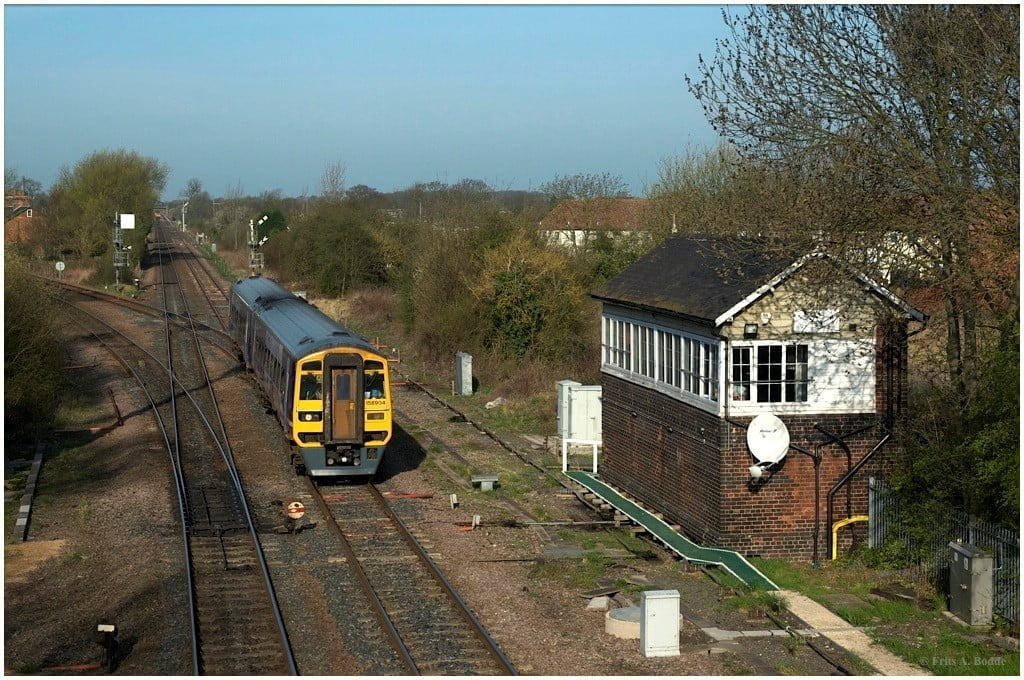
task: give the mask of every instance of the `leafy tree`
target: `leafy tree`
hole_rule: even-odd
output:
[[[375,207],[384,205],[385,195],[376,189],[363,184],[350,187],[345,194],[345,198],[360,205],[371,206]]]
[[[261,240],[265,237],[269,237],[276,233],[286,230],[288,227],[286,219],[281,210],[277,209],[271,209],[262,213],[261,216],[266,215],[267,219],[262,221],[256,229],[256,235],[257,241]]]
[[[136,253],[143,252],[146,237],[152,225],[154,207],[165,184],[168,171],[166,166],[154,159],[144,157],[133,151],[119,150],[96,152],[79,161],[73,169],[63,168],[51,193],[54,215],[58,228],[73,248],[83,257],[101,255],[109,252],[116,213],[135,213],[136,230],[124,234]]]
[[[363,218],[364,214],[338,202],[317,202],[306,216],[296,219],[291,230],[272,238],[265,249],[281,266],[288,277],[308,282],[322,294],[332,296],[343,295],[355,287],[381,283],[385,280],[384,267],[380,251]],[[280,213],[271,212],[271,218],[263,226],[276,224],[275,215],[283,219]]]
[[[185,200],[189,202],[186,220],[198,227],[203,228],[213,216],[214,212],[212,199],[210,195],[203,187],[201,180],[193,177],[188,180],[180,195]]]
[[[909,451],[895,477],[897,488],[907,497],[918,524],[929,525],[942,507],[956,506],[982,519],[1013,527],[1019,526],[1019,462],[1020,440],[1019,395],[1019,324],[1016,319],[1008,317],[998,346],[984,357],[978,382],[966,402],[970,404],[966,410],[958,410],[959,400],[950,395],[918,404],[921,413],[910,434]]]

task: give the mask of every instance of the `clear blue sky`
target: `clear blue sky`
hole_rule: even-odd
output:
[[[717,138],[685,85],[684,74],[695,74],[698,54],[710,55],[724,30],[719,7],[707,6],[480,6],[6,6],[4,14],[5,165],[50,187],[61,165],[71,165],[96,149],[129,148],[167,163],[172,170],[164,197],[175,197],[190,177],[198,177],[215,197],[239,181],[248,194],[279,187],[286,195],[317,192],[325,164],[340,160],[347,166],[347,185],[366,184],[387,192],[420,181],[478,178],[500,188],[535,188],[556,175],[605,171],[621,175],[636,193],[656,179],[659,160],[688,147],[713,145]]]

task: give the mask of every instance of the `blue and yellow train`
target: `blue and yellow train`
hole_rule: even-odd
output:
[[[375,474],[393,433],[391,395],[387,358],[371,345],[338,324],[309,303],[269,279],[255,276],[235,282],[230,294],[229,333],[241,349],[243,360],[261,386],[288,438],[298,451],[292,455],[297,470],[313,476],[359,476]]]

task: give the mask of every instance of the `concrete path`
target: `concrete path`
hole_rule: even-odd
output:
[[[787,600],[789,610],[812,628],[839,646],[856,655],[884,675],[893,676],[928,675],[927,671],[904,661],[883,647],[875,643],[863,632],[818,603],[803,595],[792,591],[781,590],[780,594]]]

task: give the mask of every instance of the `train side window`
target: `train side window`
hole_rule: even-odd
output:
[[[318,374],[307,373],[302,375],[300,382],[300,400],[318,400],[322,399],[322,376]]]

